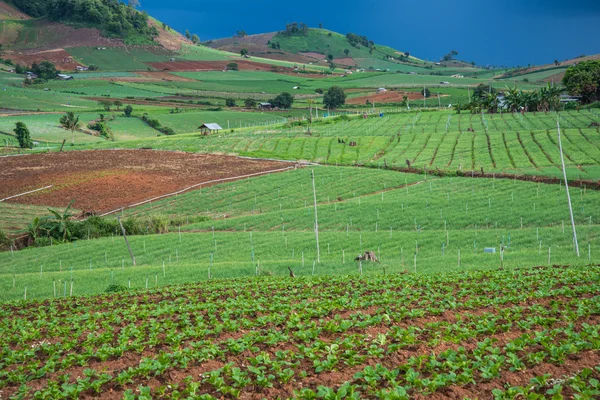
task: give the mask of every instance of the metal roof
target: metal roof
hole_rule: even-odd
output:
[[[199,127],[199,129],[201,129],[205,128],[211,130],[223,130],[223,128],[217,124],[215,123],[206,123]]]

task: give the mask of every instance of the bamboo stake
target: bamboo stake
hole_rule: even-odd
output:
[[[133,266],[136,266],[136,260],[131,248],[131,247],[127,238],[126,232],[123,226],[120,216],[118,217],[117,217],[122,233],[124,237],[125,242],[131,257],[132,258]]]

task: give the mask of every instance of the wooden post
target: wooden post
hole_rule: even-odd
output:
[[[317,205],[316,192],[315,181],[314,170],[311,170],[312,177],[313,195],[314,200],[315,222],[315,227],[314,227],[316,239],[317,257],[317,262],[321,263],[320,262],[320,256],[319,235],[318,220],[317,209]]]
[[[66,142],[66,138],[65,140],[64,138],[60,148],[59,152],[60,154],[63,150],[64,146]]]
[[[136,260],[131,248],[131,247],[127,238],[126,232],[123,226],[120,216],[117,217],[117,218],[126,244],[131,257],[132,258],[133,266],[136,266]]]

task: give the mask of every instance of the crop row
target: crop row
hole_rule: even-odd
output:
[[[267,397],[331,398],[332,393],[374,398],[390,396],[393,391],[398,398],[443,391],[457,385],[475,394],[478,382],[501,382],[506,371],[527,371],[539,365],[563,365],[571,356],[600,350],[598,267],[584,269],[560,268],[414,276],[408,275],[362,278],[276,279],[217,281],[196,286],[165,288],[157,291],[26,304],[7,304],[1,307],[3,336],[0,371],[5,393],[42,398],[68,398],[112,392],[128,397],[145,394],[160,398],[179,398],[194,395],[236,398],[245,394]]]

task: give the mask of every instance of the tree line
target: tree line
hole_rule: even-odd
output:
[[[150,39],[160,34],[155,26],[148,26],[148,15],[144,12],[140,12],[135,9],[140,3],[136,0],[130,0],[127,5],[117,0],[9,0],[9,2],[24,12],[36,18],[44,17],[54,21],[77,23],[95,26],[101,29],[107,34],[112,35],[126,36],[132,34],[138,34]]]

